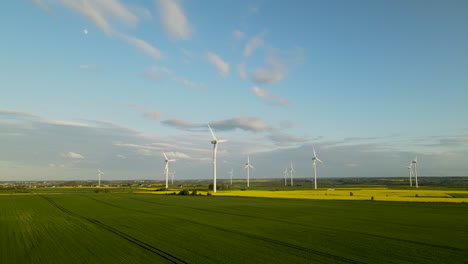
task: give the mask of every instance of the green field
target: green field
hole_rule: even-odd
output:
[[[361,201],[338,201],[236,197],[163,195],[120,193],[95,193],[91,190],[66,190],[54,189],[56,193],[0,195],[0,263],[328,263],[466,263],[468,256],[468,204]]]

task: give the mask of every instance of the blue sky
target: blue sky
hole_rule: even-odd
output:
[[[406,176],[406,164],[417,154],[423,176],[467,175],[468,143],[468,3],[463,1],[216,1],[31,0],[4,2],[0,11],[2,39],[0,43],[0,143],[0,180],[95,179],[99,167],[109,179],[162,179],[164,163],[161,152],[165,151],[178,160],[171,165],[176,172],[176,179],[211,178],[211,139],[205,123],[210,123],[218,137],[232,140],[219,146],[219,178],[228,177],[227,170],[234,169],[234,177],[244,178],[243,164],[248,153],[256,170],[251,173],[253,178],[282,177],[282,172],[292,160],[298,177],[311,177],[311,149],[313,144],[324,163],[318,170],[321,177],[375,177]]]

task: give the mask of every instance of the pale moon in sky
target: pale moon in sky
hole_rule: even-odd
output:
[[[88,34],[88,30],[86,29],[84,29],[83,32],[86,36]]]

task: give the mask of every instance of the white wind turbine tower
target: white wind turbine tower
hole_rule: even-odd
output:
[[[315,190],[317,190],[317,182],[316,165],[316,161],[320,161],[318,162],[323,163],[317,156],[315,150],[314,146],[313,148],[313,153],[314,157],[312,158],[313,162],[314,174],[314,182]]]
[[[291,186],[293,186],[293,179],[295,171],[293,167],[293,164],[291,160],[290,174],[291,176]]]
[[[171,177],[171,184],[174,184],[174,175],[177,173],[174,171],[170,173]]]
[[[284,185],[287,186],[287,181],[288,171],[286,167],[283,173],[284,173]]]
[[[414,160],[412,162],[414,171],[415,181],[416,188],[420,187],[418,185],[417,170],[417,155]]]
[[[232,186],[233,171],[232,167],[231,169],[232,170],[228,172],[230,175],[230,185]]]
[[[412,163],[411,161],[408,167],[407,165],[407,167],[409,171],[409,177],[410,183],[410,187],[412,187]]]
[[[165,167],[164,171],[166,179],[166,183],[165,187],[167,190],[168,186],[169,169],[169,163],[177,160],[173,159],[169,160],[167,156],[163,151],[163,154],[165,158]]]
[[[230,141],[228,140],[218,140],[215,135],[209,124],[207,124],[210,131],[212,135],[213,139],[211,142],[212,145],[213,143],[213,192],[217,193],[216,192],[216,160],[217,148],[217,144],[220,143]]]
[[[246,164],[244,168],[245,169],[247,169],[247,187],[249,187],[250,175],[250,168],[254,168],[253,169],[255,168],[250,164],[250,160],[248,155],[248,159]]]
[[[100,170],[99,168],[98,170],[98,186],[102,185],[100,184],[101,180],[101,175],[105,174],[101,171]]]

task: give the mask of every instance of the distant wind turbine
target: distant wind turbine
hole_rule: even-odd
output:
[[[412,170],[413,170],[412,166],[412,162],[411,161],[408,167],[407,165],[407,167],[409,171],[409,175],[410,187],[412,187]]]
[[[105,174],[101,171],[99,170],[101,169],[96,170],[98,171],[98,186],[102,185],[100,184],[101,180],[101,175]]]
[[[418,185],[418,181],[417,166],[417,155],[413,161],[412,161],[414,173],[415,178],[415,182],[416,188],[420,187]]]
[[[294,171],[292,160],[291,163],[290,171],[291,181],[291,186],[293,186],[293,181],[295,170]]]
[[[165,167],[164,171],[166,179],[166,184],[165,188],[167,189],[168,188],[168,184],[169,168],[169,163],[177,160],[173,159],[169,160],[167,156],[163,151],[163,154],[165,158]]]
[[[230,185],[232,186],[233,171],[232,167],[231,169],[232,170],[228,172],[230,175]]]
[[[230,141],[228,140],[218,140],[215,135],[209,124],[207,124],[210,131],[212,135],[213,139],[211,142],[212,145],[213,143],[213,192],[217,193],[216,192],[216,162],[217,148],[217,144],[220,143]]]
[[[171,180],[171,184],[174,184],[174,175],[177,173],[174,171],[170,173],[172,179]]]
[[[313,146],[313,155],[314,155],[312,159],[313,160],[314,176],[314,182],[315,190],[317,190],[317,182],[316,165],[316,161],[319,161],[320,163],[324,163],[317,157],[315,149]]]
[[[284,173],[284,185],[287,186],[287,182],[288,170],[286,167],[283,173]]]
[[[249,187],[250,175],[250,168],[254,168],[253,169],[255,168],[250,164],[250,160],[248,155],[248,159],[246,164],[244,168],[245,169],[247,169],[247,187]]]

